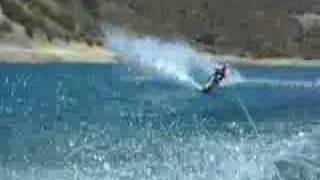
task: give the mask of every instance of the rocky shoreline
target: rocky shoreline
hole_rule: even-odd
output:
[[[320,67],[320,60],[313,60],[311,61],[303,60],[299,58],[265,58],[257,59],[248,57],[244,57],[227,55],[217,55],[207,54],[207,52],[204,56],[209,59],[212,60],[222,63],[226,63],[234,65],[258,66],[267,67],[307,67],[305,68],[312,67]]]
[[[14,45],[0,45],[0,63],[19,64],[30,64],[37,65],[46,64],[69,63],[74,63],[95,64],[100,63],[104,64],[109,63],[116,63],[116,59],[114,54],[101,47],[90,47],[85,44],[81,43],[71,43],[67,45],[59,44],[61,45],[47,44],[36,44],[31,47],[25,47]]]

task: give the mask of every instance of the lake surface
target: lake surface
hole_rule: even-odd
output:
[[[29,180],[37,179],[52,180],[180,180],[263,180],[272,179],[305,180],[320,179],[320,68],[276,68],[236,67],[237,72],[241,75],[241,80],[225,86],[210,94],[203,94],[195,88],[170,78],[137,71],[126,65],[63,65],[29,66],[0,65],[0,163],[0,179],[14,180],[18,179]],[[201,84],[204,80],[193,78]]]

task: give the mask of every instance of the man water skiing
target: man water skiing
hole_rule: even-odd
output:
[[[226,78],[227,74],[228,67],[227,64],[223,64],[222,67],[216,69],[214,73],[211,76],[209,82],[204,86],[206,87],[203,87],[201,91],[205,93],[211,92],[214,89],[218,86],[219,86],[220,82]]]

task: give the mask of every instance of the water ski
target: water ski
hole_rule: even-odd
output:
[[[210,83],[208,83],[202,87],[201,91],[204,93],[207,93],[212,91],[217,88],[219,84],[217,84],[209,82]]]

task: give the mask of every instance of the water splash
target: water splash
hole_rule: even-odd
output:
[[[121,55],[121,59],[123,59],[130,65],[148,72],[150,71],[158,76],[164,77],[176,80],[181,83],[197,89],[201,89],[201,82],[205,82],[219,64],[213,59],[209,59],[197,51],[192,48],[186,42],[180,41],[167,42],[154,37],[148,36],[141,38],[131,35],[129,35],[125,32],[118,29],[111,31],[107,31],[108,37],[108,41],[112,50]],[[232,69],[230,78],[222,84],[224,86],[233,84],[239,81],[240,75],[237,71]],[[232,77],[238,77],[235,79]]]
[[[319,169],[319,155],[315,152],[319,152],[319,126],[313,126],[314,131],[309,133],[305,132],[295,133],[287,137],[280,137],[274,134],[260,134],[262,135],[259,141],[255,138],[236,138],[220,132],[215,134],[209,135],[200,134],[189,138],[177,136],[171,136],[167,139],[151,129],[145,129],[140,132],[143,137],[127,138],[120,141],[115,141],[116,137],[110,135],[108,130],[98,129],[73,136],[72,141],[76,142],[70,144],[70,148],[75,148],[79,149],[75,153],[65,159],[69,166],[61,167],[34,167],[24,170],[16,170],[13,168],[4,169],[0,168],[0,175],[6,179],[25,179],[29,180],[36,179],[67,179],[74,180],[78,179],[87,180],[118,180],[122,179],[143,180],[183,179],[196,180],[206,180],[210,179],[227,180],[231,179],[238,180],[251,180],[282,179],[277,176],[277,172],[273,165],[275,162],[280,168],[283,163],[289,167],[280,169],[283,179],[305,179],[314,180],[318,179]],[[241,130],[240,125],[236,122],[234,130]],[[78,144],[81,148],[77,148]],[[101,149],[103,147],[107,149]]]
[[[234,69],[236,68],[231,68],[228,76],[221,84],[221,86],[230,86],[241,83],[245,82],[245,80],[238,70]]]
[[[258,140],[259,140],[262,145],[263,143],[263,141],[261,139],[260,134],[257,128],[256,124],[255,124],[253,119],[247,108],[240,98],[238,97],[237,99],[240,106],[246,116],[246,117],[248,121],[251,125],[254,130]],[[270,163],[273,168],[274,172],[276,176],[279,180],[282,180],[282,178],[280,174],[280,172],[277,166],[272,162],[270,162]]]

